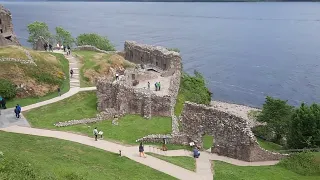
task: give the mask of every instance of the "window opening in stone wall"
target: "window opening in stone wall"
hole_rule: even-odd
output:
[[[156,62],[156,66],[158,66],[158,62]]]
[[[4,30],[0,29],[0,33],[3,33],[3,31]]]
[[[0,18],[0,24],[2,24],[2,20]]]
[[[167,69],[166,64],[163,65],[164,69]]]

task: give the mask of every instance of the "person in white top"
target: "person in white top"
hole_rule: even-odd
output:
[[[119,80],[119,75],[120,74],[116,73],[116,80]]]
[[[95,127],[95,130],[94,128],[93,133],[95,137],[95,141],[97,141],[98,133],[97,127]]]
[[[60,47],[58,42],[57,45],[57,49],[60,50]]]

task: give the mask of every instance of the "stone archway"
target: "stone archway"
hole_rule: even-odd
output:
[[[228,113],[202,105],[186,102],[182,113],[182,132],[186,135],[188,140],[195,142],[196,144],[201,146],[203,142],[202,138],[204,134],[211,135],[214,137],[215,142],[214,146],[211,150],[211,152],[221,155],[237,159],[248,161],[278,160],[284,156],[284,155],[277,153],[270,152],[265,150],[260,147],[249,126],[246,120]]]

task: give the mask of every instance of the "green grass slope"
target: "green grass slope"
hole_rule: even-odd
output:
[[[175,179],[175,178],[133,161],[125,157],[119,157],[118,155],[95,148],[67,141],[50,138],[2,132],[0,130],[0,151],[3,151],[4,156],[0,158],[0,179],[43,180],[108,180],[119,179],[128,180],[126,179],[135,180],[162,179],[164,180]]]
[[[37,65],[23,64],[15,62],[3,61],[5,62],[0,61],[0,81],[5,79],[18,87],[17,89],[15,98],[7,100],[7,106],[12,107],[18,103],[23,106],[24,106],[52,98],[57,96],[57,88],[60,87],[63,94],[69,90],[69,64],[67,59],[65,59],[63,55],[53,53],[39,52],[27,49],[23,50],[23,47],[9,46],[4,47],[0,47],[0,58],[17,58],[26,60],[28,59],[25,51],[28,51]],[[4,93],[0,95],[5,97]],[[19,87],[22,85],[24,87]]]

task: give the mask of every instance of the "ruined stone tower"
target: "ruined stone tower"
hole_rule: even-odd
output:
[[[0,5],[0,46],[13,45],[20,45],[20,44],[17,38],[14,34],[13,30],[12,17],[10,12],[7,8],[6,10],[3,5]]]

